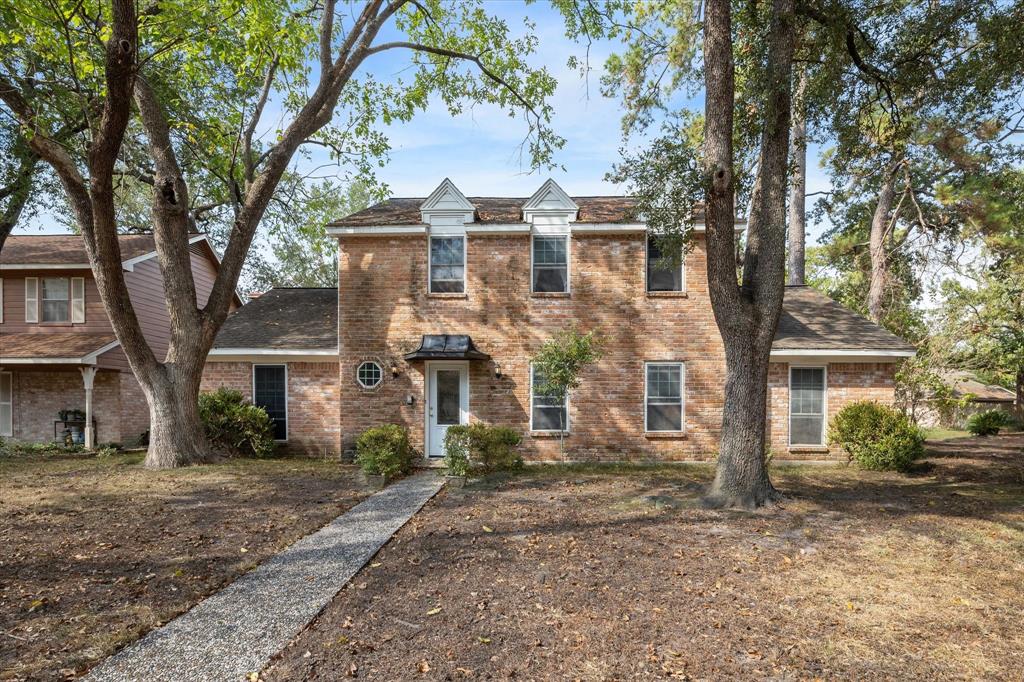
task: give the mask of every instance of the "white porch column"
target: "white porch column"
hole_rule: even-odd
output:
[[[85,445],[86,449],[93,449],[95,446],[95,434],[93,428],[93,417],[92,413],[93,399],[93,389],[96,370],[96,366],[84,366],[80,368],[83,378],[86,399],[85,404],[86,423],[85,426]]]

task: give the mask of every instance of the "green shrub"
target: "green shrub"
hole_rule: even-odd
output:
[[[970,432],[977,436],[983,436],[996,435],[1002,427],[1009,425],[1010,420],[1008,415],[1004,411],[993,409],[973,414],[970,416],[967,422],[967,427]]]
[[[448,427],[445,439],[445,464],[451,475],[463,476],[472,473],[486,474],[501,471],[513,471],[522,468],[523,460],[515,449],[521,442],[521,436],[513,430],[506,427],[489,426],[480,422],[469,425],[460,425]]]
[[[214,392],[204,393],[199,396],[199,413],[207,436],[214,446],[230,456],[267,457],[273,454],[275,447],[273,435],[273,423],[264,409],[247,402],[239,391],[221,388]]]
[[[356,444],[356,462],[366,474],[383,476],[389,480],[411,472],[415,464],[415,454],[409,443],[408,432],[403,428],[393,423],[365,430],[358,438]]]
[[[846,406],[835,416],[829,426],[829,442],[843,447],[851,461],[855,461],[864,469],[906,471],[914,461],[923,455],[923,432],[899,410],[870,401],[859,401]]]

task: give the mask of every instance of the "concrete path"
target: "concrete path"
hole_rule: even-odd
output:
[[[85,679],[96,682],[175,681],[238,682],[251,672],[258,671],[327,605],[336,594],[405,523],[442,487],[443,478],[433,472],[423,472],[395,483],[362,502],[321,529],[305,537],[185,613],[116,654],[93,670]]]

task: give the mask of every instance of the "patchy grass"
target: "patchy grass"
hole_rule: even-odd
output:
[[[967,430],[960,430],[942,427],[930,427],[923,429],[926,439],[932,441],[941,441],[953,439],[970,437],[971,435]]]
[[[354,468],[321,461],[300,459],[228,460],[219,464],[156,472],[141,469],[142,452],[98,458],[81,454],[41,455],[31,453],[0,458],[0,680],[60,680],[79,675],[110,654],[183,611],[281,549],[345,511],[366,494],[353,483]]]
[[[524,474],[442,492],[417,515],[261,675],[267,680],[404,679],[733,679],[1011,679],[1019,676],[1024,637],[1020,622],[1024,598],[1024,436],[1001,436],[929,446],[931,456],[911,477],[839,467],[789,466],[773,469],[773,479],[787,496],[780,508],[752,513],[702,510],[697,502],[712,467],[531,467]]]

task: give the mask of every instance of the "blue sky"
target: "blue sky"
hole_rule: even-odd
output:
[[[449,177],[466,195],[529,196],[550,175],[571,195],[622,194],[627,188],[606,182],[603,178],[619,157],[621,145],[619,102],[600,96],[599,81],[604,60],[617,46],[606,42],[593,44],[590,49],[591,74],[588,82],[566,64],[572,55],[583,57],[584,47],[565,37],[561,16],[544,2],[527,5],[517,0],[488,0],[488,9],[506,19],[514,33],[525,33],[524,18],[533,20],[539,41],[537,53],[530,60],[533,65],[546,65],[559,84],[552,101],[554,112],[553,127],[567,142],[554,161],[566,169],[530,173],[525,159],[519,158],[518,149],[526,130],[524,123],[491,106],[478,106],[454,117],[438,102],[418,114],[411,122],[397,124],[385,129],[392,146],[389,162],[377,174],[395,196],[426,196],[445,177]],[[398,77],[408,65],[408,52],[392,51],[373,56],[365,65],[380,81]],[[826,189],[829,183],[817,164],[818,147],[809,149],[808,193]],[[44,213],[21,228],[20,232],[57,232],[65,230]],[[325,162],[325,155],[315,152],[310,161],[300,162],[299,169],[314,168]],[[279,122],[272,103],[264,120],[270,125]],[[318,175],[335,173],[335,168],[319,168]],[[817,226],[810,226],[812,240],[821,232]],[[703,100],[698,97],[692,104],[701,108]]]

